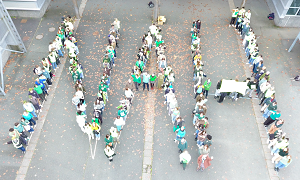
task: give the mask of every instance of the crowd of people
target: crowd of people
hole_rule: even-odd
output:
[[[198,154],[199,156],[197,160],[197,171],[202,171],[211,165],[210,161],[214,158],[209,156],[210,150],[212,143],[212,135],[208,134],[207,130],[209,127],[209,123],[207,115],[206,117],[207,109],[206,103],[208,100],[208,92],[212,84],[210,78],[207,78],[207,75],[203,72],[203,68],[204,64],[202,59],[200,41],[200,36],[201,22],[202,21],[198,20],[193,22],[191,32],[191,40],[192,58],[194,69],[193,78],[194,82],[194,91],[196,102],[192,117],[193,126],[195,129],[195,134],[194,132],[196,144],[198,147]],[[206,79],[204,82],[204,77]]]
[[[252,75],[246,79],[248,87],[246,91],[250,98],[252,97],[252,92],[255,91],[256,92],[256,96],[259,100],[259,105],[261,105],[261,112],[264,119],[264,125],[267,131],[268,135],[268,148],[271,149],[271,155],[273,155],[272,161],[275,165],[274,170],[278,172],[282,168],[286,167],[292,162],[292,158],[289,154],[289,139],[286,134],[282,129],[285,121],[282,119],[280,119],[281,115],[281,111],[277,107],[277,102],[275,98],[275,88],[271,85],[270,78],[270,72],[264,64],[263,57],[259,50],[257,41],[257,37],[254,32],[250,25],[251,13],[250,8],[247,12],[243,6],[240,10],[238,7],[232,10],[232,18],[229,26],[234,26],[236,31],[240,34],[241,39],[245,53],[248,60],[249,67],[252,67]]]
[[[113,67],[115,67],[115,60],[117,57],[116,48],[118,48],[118,42],[120,35],[120,21],[116,18],[112,24],[109,30],[108,37],[108,43],[106,47],[104,57],[102,63],[103,67],[103,71],[98,89],[97,97],[93,105],[93,116],[90,121],[87,120],[86,107],[86,103],[84,99],[84,94],[86,91],[83,85],[83,81],[84,77],[83,73],[83,69],[81,65],[78,61],[78,57],[74,56],[70,57],[70,64],[69,71],[72,76],[73,80],[75,84],[75,94],[72,99],[72,103],[76,106],[76,120],[81,130],[88,135],[89,141],[92,139],[100,140],[100,133],[102,122],[103,122],[102,115],[106,105],[109,100],[108,97],[108,93],[110,84],[111,74]],[[109,131],[110,133],[106,135],[104,140],[106,145],[105,144],[104,153],[110,162],[112,162],[115,155],[115,144],[119,142],[120,133],[125,122],[130,109],[131,103],[126,97],[124,100],[120,101],[120,106],[118,106],[118,115],[113,123],[117,126],[115,127],[111,127]]]
[[[69,14],[66,18],[62,18],[61,24],[58,29],[55,39],[49,43],[49,55],[41,60],[41,65],[36,65],[33,70],[33,72],[36,76],[36,78],[33,86],[29,88],[28,96],[28,100],[23,100],[23,107],[24,111],[20,120],[20,121],[15,123],[13,127],[9,129],[9,135],[12,139],[5,144],[13,144],[14,147],[21,150],[23,154],[27,151],[25,147],[27,147],[30,140],[31,134],[34,133],[34,129],[36,126],[36,120],[38,120],[38,114],[42,112],[42,108],[47,96],[51,86],[56,71],[59,67],[60,63],[60,57],[64,57],[65,48],[70,49],[70,43],[75,43],[74,48],[78,54],[78,50],[76,40],[73,34],[74,27],[73,25],[74,21]]]
[[[208,92],[211,86],[211,82],[209,78],[204,81],[204,77],[207,77],[203,70],[204,63],[203,62],[201,53],[200,38],[201,20],[197,20],[193,22],[191,30],[191,42],[192,60],[194,68],[193,77],[194,83],[194,90],[196,102],[195,109],[194,107],[192,118],[193,125],[196,144],[198,147],[198,153],[197,166],[196,171],[202,171],[211,165],[210,161],[214,158],[209,156],[210,150],[212,143],[212,136],[207,133],[207,130],[209,126],[208,117],[206,117],[207,108],[206,104],[207,100]],[[188,145],[185,138],[186,132],[184,124],[183,126],[184,121],[181,117],[178,105],[176,100],[174,88],[169,87],[165,90],[167,106],[169,110],[169,115],[171,114],[172,123],[174,123],[173,130],[176,134],[175,143],[178,143],[180,163],[183,165],[183,170],[185,170],[186,166],[191,160],[191,156],[187,150]]]

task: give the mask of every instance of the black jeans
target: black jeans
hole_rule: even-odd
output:
[[[235,24],[236,17],[232,17],[230,23],[230,25]]]
[[[136,89],[137,92],[138,90],[138,82],[134,82]]]
[[[206,99],[208,95],[208,90],[204,90],[203,95],[205,95]]]
[[[143,81],[143,91],[145,88],[146,85],[149,92],[149,83],[144,83]]]

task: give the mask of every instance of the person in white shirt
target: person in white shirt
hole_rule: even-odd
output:
[[[179,155],[180,160],[180,164],[184,165],[183,166],[183,170],[185,170],[186,166],[190,161],[191,159],[191,155],[187,152],[189,151],[185,150]]]
[[[118,115],[114,122],[115,126],[116,125],[118,132],[120,132],[125,124],[125,121],[123,120],[124,119],[119,116]]]
[[[149,29],[151,34],[153,38],[154,38],[157,32],[157,28],[154,23],[149,27]]]
[[[250,9],[245,13],[245,16],[249,21],[250,24],[251,13]]]
[[[133,92],[131,91],[132,90],[127,87],[125,90],[125,95],[128,100],[129,100],[130,104],[132,104],[132,99],[134,96]]]
[[[118,35],[119,34],[120,28],[120,22],[116,17],[115,20],[113,23],[114,26],[117,30]]]
[[[147,45],[150,51],[151,51],[152,45],[153,40],[149,32],[147,36],[145,39],[147,43]]]
[[[49,52],[51,52],[56,49],[56,47],[54,43],[52,42],[50,42],[48,48]]]

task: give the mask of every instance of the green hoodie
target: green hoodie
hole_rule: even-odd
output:
[[[211,82],[209,82],[208,84],[207,79],[204,84],[204,88],[205,90],[209,90],[211,86]]]
[[[38,94],[42,94],[43,93],[42,88],[43,85],[39,85],[38,87],[34,87],[34,89]]]
[[[136,82],[141,83],[141,79],[139,75],[138,79],[135,75],[131,75],[133,78],[133,82]]]
[[[107,92],[107,89],[110,87],[104,84],[105,83],[100,83],[99,87],[99,91],[102,90],[103,92]]]

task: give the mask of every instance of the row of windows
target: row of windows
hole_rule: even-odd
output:
[[[289,16],[300,16],[300,0],[293,0],[293,1],[286,15]]]

